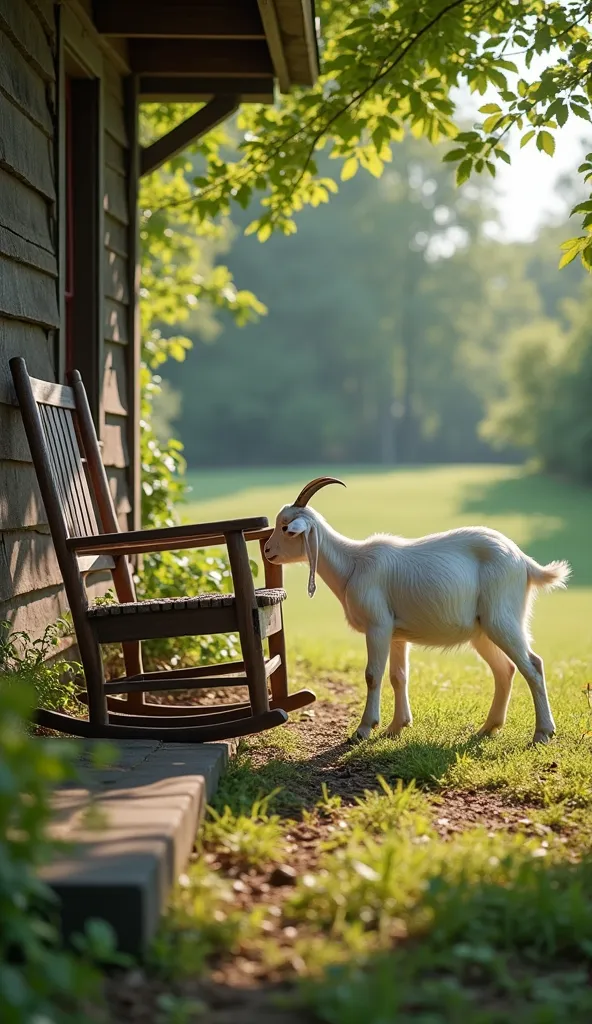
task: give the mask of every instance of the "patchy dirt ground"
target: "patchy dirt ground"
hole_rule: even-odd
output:
[[[256,949],[242,948],[239,954],[213,960],[207,978],[189,978],[175,984],[174,990],[150,976],[150,972],[138,968],[110,978],[107,988],[112,1024],[144,1024],[199,1021],[214,1024],[314,1024],[310,1012],[285,1005],[293,991],[292,980],[300,974],[303,966],[294,947],[299,933],[286,916],[285,906],[299,877],[316,869],[324,846],[340,829],[339,815],[317,815],[313,820],[295,821],[286,835],[285,857],[264,869],[239,867],[220,850],[210,849],[204,855],[208,867],[228,879],[232,887],[234,908],[248,913],[255,907],[267,907],[263,928],[282,955],[282,967],[270,968]],[[350,748],[345,739],[360,699],[342,680],[324,682],[329,698],[296,715],[284,729],[290,731],[302,770],[298,777],[298,797],[304,806],[315,807],[322,783],[346,805],[376,785],[376,772],[362,763],[340,763],[340,758]],[[467,829],[482,825],[490,835],[499,830],[537,835],[542,838],[550,829],[532,820],[530,806],[513,804],[494,791],[460,792],[442,791],[432,800],[433,826],[444,841]],[[271,761],[285,757],[285,747],[274,745],[272,733],[263,742],[254,744],[251,755],[254,767],[261,770]],[[224,694],[207,694],[210,700]]]

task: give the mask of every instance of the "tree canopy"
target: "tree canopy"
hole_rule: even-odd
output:
[[[316,0],[321,22],[322,75],[316,87],[280,98],[275,106],[245,106],[232,126],[215,130],[142,184],[144,332],[144,490],[147,515],[167,520],[175,494],[174,475],[163,487],[162,466],[182,466],[179,444],[163,447],[149,430],[161,362],[183,359],[193,340],[213,335],[217,309],[224,322],[257,320],[282,295],[283,309],[292,305],[300,337],[271,318],[250,328],[239,346],[227,329],[216,353],[200,345],[198,379],[189,367],[170,377],[199,388],[200,402],[186,402],[181,423],[192,461],[235,460],[246,422],[261,421],[280,390],[283,397],[263,459],[302,458],[288,447],[291,436],[302,439],[302,408],[306,405],[309,442],[323,458],[404,460],[482,457],[490,443],[542,450],[542,438],[557,435],[532,419],[553,404],[553,389],[533,408],[523,366],[544,356],[553,374],[564,358],[571,361],[562,391],[567,408],[582,407],[568,398],[589,345],[584,325],[571,344],[573,318],[562,301],[578,289],[552,269],[563,247],[563,266],[579,255],[588,270],[592,264],[592,201],[573,187],[575,212],[583,215],[583,234],[574,240],[552,230],[527,251],[498,246],[483,238],[488,186],[499,161],[511,161],[506,147],[510,131],[551,158],[557,133],[569,117],[591,120],[589,3],[578,0],[564,2],[456,0]],[[185,118],[196,106],[150,106],[143,111],[147,142]],[[242,231],[268,243],[264,275],[252,274],[246,239],[233,239],[230,216]],[[223,407],[229,438],[216,431],[218,448],[213,452],[208,418]],[[467,123],[466,90],[476,95],[481,108],[474,124]],[[307,230],[278,255],[282,234],[293,235],[299,219]],[[583,188],[592,177],[592,154],[580,166]],[[449,247],[448,258],[433,258],[439,246]],[[574,421],[571,435],[588,443]],[[324,268],[314,259],[317,251],[330,261]],[[533,344],[537,329],[550,344]],[[454,243],[454,231],[462,233],[466,244]],[[327,232],[334,238],[330,252],[325,244]]]
[[[589,20],[590,0],[471,0],[320,0],[322,75],[312,91],[296,90],[274,107],[254,106],[243,108],[239,122],[242,135],[237,159],[225,157],[224,146],[208,143],[203,172],[193,178],[190,195],[171,202],[192,205],[202,221],[230,211],[234,202],[246,209],[258,197],[262,208],[247,229],[264,241],[276,228],[289,235],[297,228],[293,216],[306,205],[318,206],[337,191],[336,176],[347,181],[361,168],[378,177],[392,157],[391,143],[401,140],[406,131],[434,142],[447,138],[452,144],[443,158],[457,164],[456,179],[460,185],[474,173],[496,174],[496,161],[511,161],[504,144],[512,127],[521,133],[521,145],[534,145],[551,156],[555,148],[555,132],[571,115],[590,121],[592,51]],[[563,264],[580,254],[588,269],[592,264],[592,198],[575,207],[584,217],[585,234],[564,243]],[[483,102],[477,123],[466,129],[459,104],[459,86],[479,95],[495,94],[497,102]],[[320,150],[338,162],[335,174],[317,157]],[[587,182],[592,176],[592,157],[590,153],[580,168]]]

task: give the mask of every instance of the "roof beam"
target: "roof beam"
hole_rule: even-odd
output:
[[[310,72],[310,79],[306,84],[314,85],[320,72],[319,63],[319,55],[316,25],[314,14],[314,0],[301,0],[306,48]]]
[[[255,0],[171,0],[145,0],[140,4],[135,0],[94,0],[94,19],[97,29],[101,34],[131,38],[157,36],[161,38],[186,37],[201,39],[262,39],[265,35]]]
[[[236,96],[216,96],[208,104],[149,146],[142,149],[140,155],[140,172],[142,176],[150,173],[182,151],[190,144],[205,134],[234,113],[238,107],[238,101]]]
[[[265,40],[238,41],[234,40],[143,39],[131,39],[129,45],[129,53],[132,72],[143,75],[163,74],[168,76],[183,75],[232,78],[269,76],[273,74],[273,68]]]
[[[272,103],[274,98],[274,82],[272,77],[235,78],[231,79],[182,76],[144,76],[139,77],[139,97],[140,101],[177,102],[208,101],[218,94],[236,94],[238,102],[263,103]]]
[[[264,27],[270,54],[281,93],[287,93],[290,89],[290,78],[274,0],[257,0],[261,19]]]

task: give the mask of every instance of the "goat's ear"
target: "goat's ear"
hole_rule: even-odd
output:
[[[287,525],[286,532],[288,536],[297,536],[307,532],[309,525],[308,520],[303,517],[298,517]]]

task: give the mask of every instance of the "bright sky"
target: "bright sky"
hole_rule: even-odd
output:
[[[518,146],[522,132],[510,134],[507,150],[512,159],[511,166],[497,160],[496,184],[499,195],[499,206],[503,240],[530,240],[535,234],[538,226],[552,214],[561,214],[565,207],[555,194],[555,182],[564,172],[577,173],[577,167],[582,161],[582,154],[592,150],[592,127],[585,121],[572,115],[563,127],[554,131],[556,146],[553,158],[537,150],[534,139],[522,149]],[[482,120],[484,116],[477,113],[479,107],[489,102],[500,102],[499,95],[492,88],[483,96],[472,94],[466,88],[459,91],[459,106],[469,118]],[[518,67],[520,76],[529,82],[535,81],[545,66],[553,63],[559,55],[558,51],[533,60],[531,67],[527,70],[520,56],[515,54],[509,55]],[[508,80],[513,88],[517,77],[510,73]],[[579,222],[573,234],[579,233]]]
[[[508,240],[532,239],[539,224],[548,218],[548,214],[564,212],[564,205],[555,194],[555,180],[565,171],[573,173],[580,162],[586,130],[586,123],[576,118],[571,118],[564,127],[556,132],[556,149],[553,158],[537,150],[534,141],[520,151],[519,137],[512,140],[508,147],[508,152],[512,159],[512,165],[498,162],[496,179],[499,195],[498,205],[502,223],[503,239]]]

